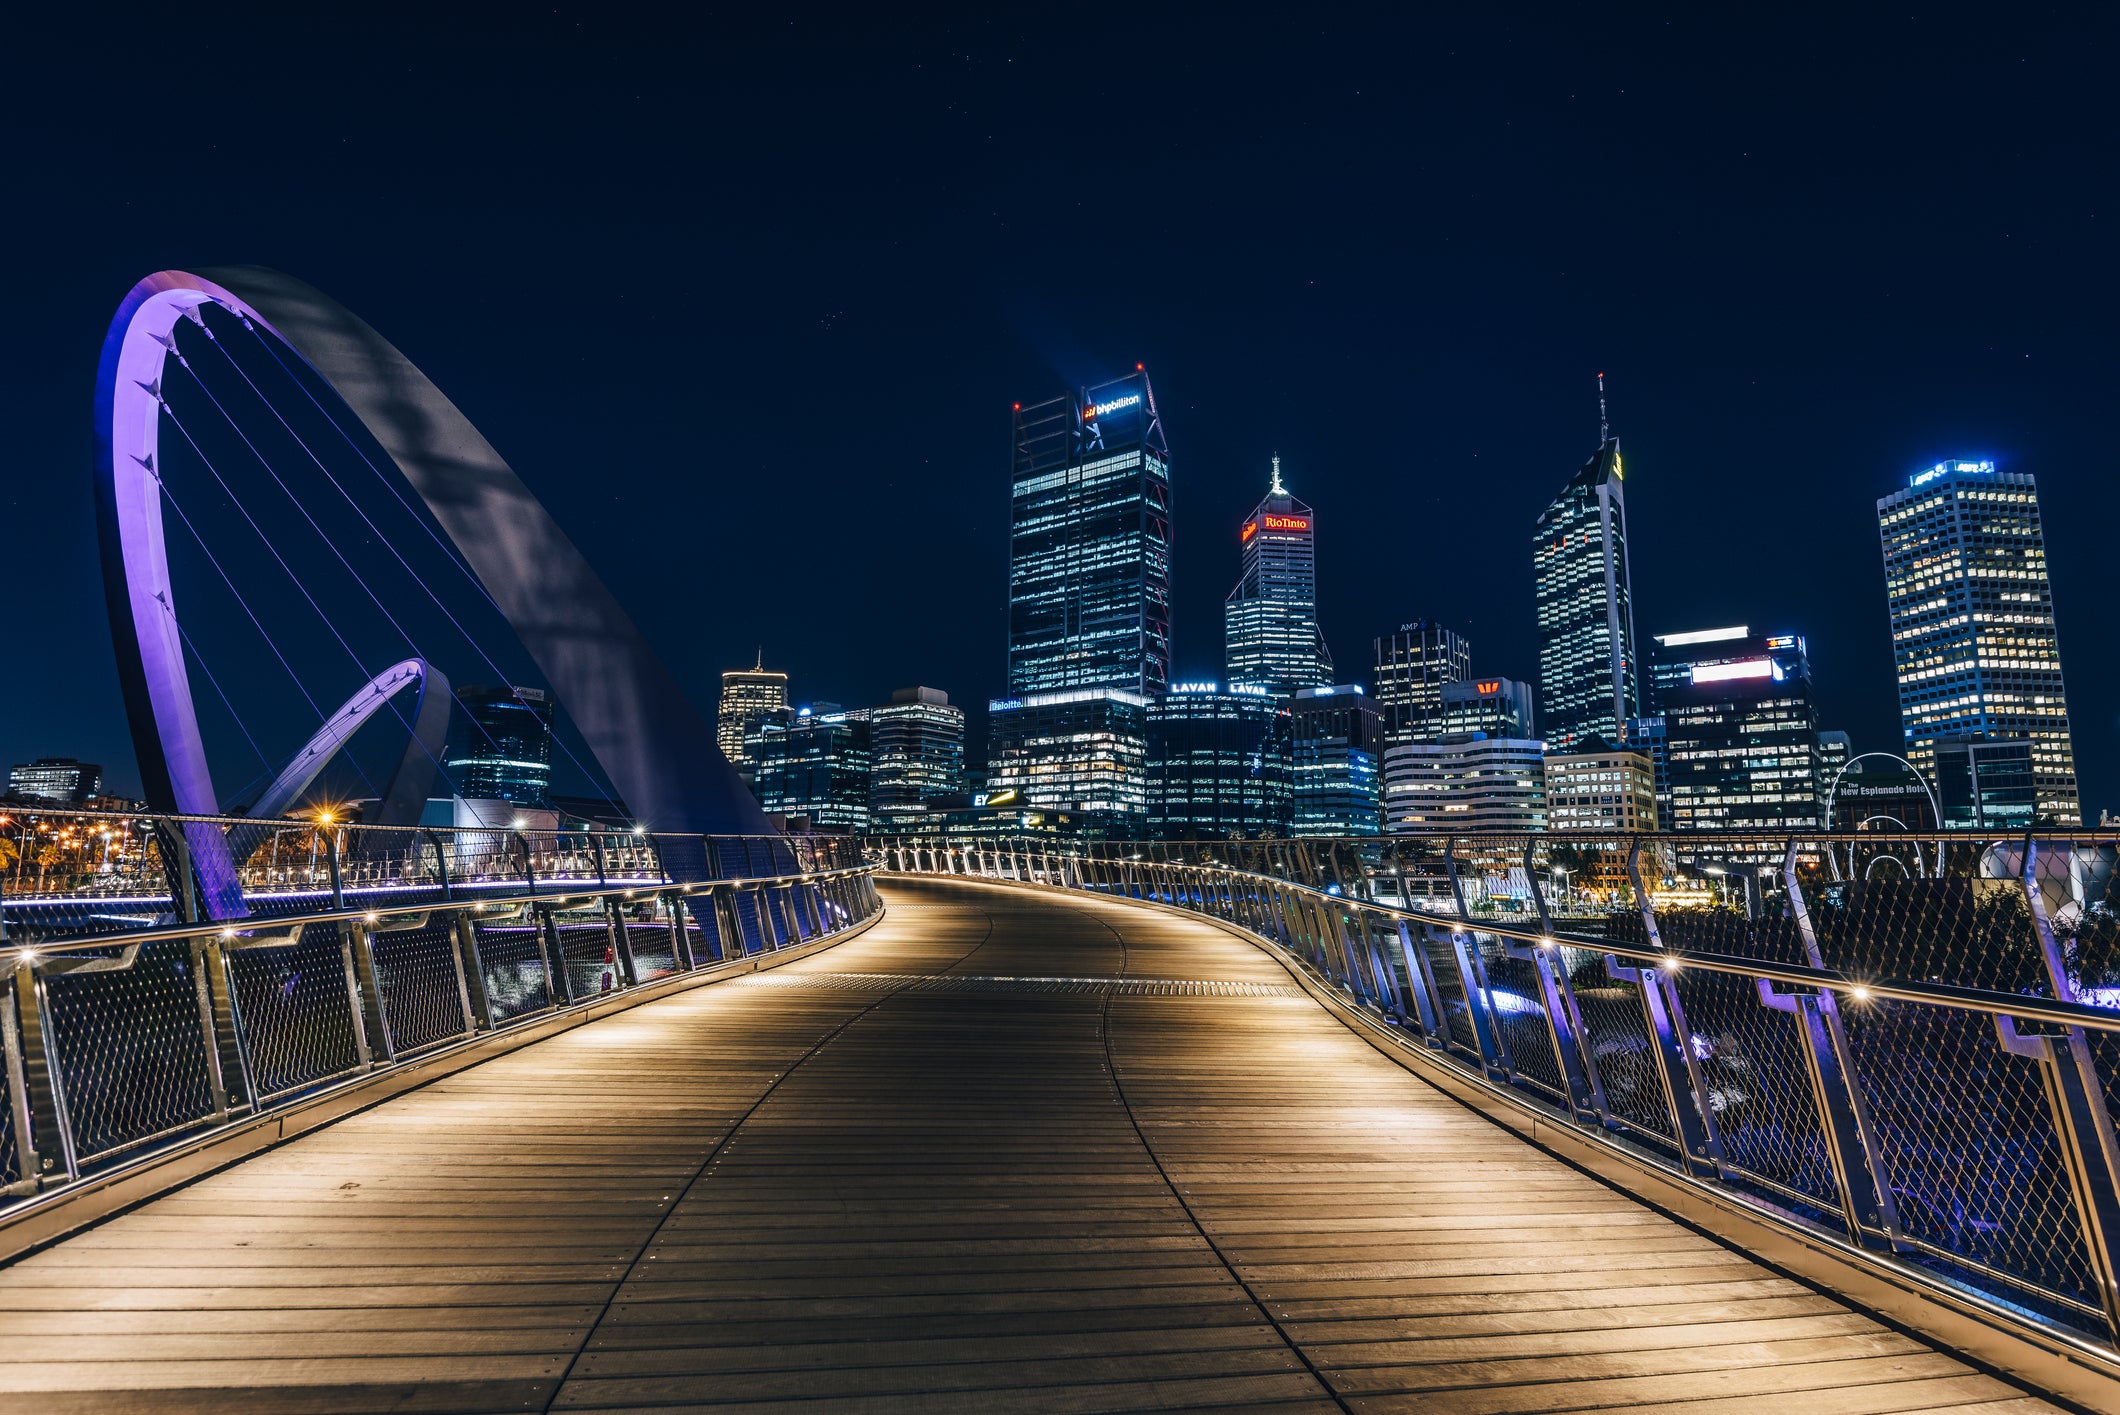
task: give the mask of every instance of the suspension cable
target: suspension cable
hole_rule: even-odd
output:
[[[383,472],[341,423],[315,396],[247,316],[236,314],[238,319],[272,360],[379,481],[442,554],[469,581],[482,599],[506,620],[505,612],[453,546],[445,542],[406,499],[390,476]],[[407,572],[502,683],[510,677],[476,637],[466,630],[431,586],[412,568],[387,534],[381,530],[329,471],[313,449],[290,425],[278,409],[209,329],[208,337],[313,462]],[[618,793],[603,773],[583,761],[556,730],[551,739],[587,780],[608,790],[615,801]],[[469,717],[469,704],[463,704]]]

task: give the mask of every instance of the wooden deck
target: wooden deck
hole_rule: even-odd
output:
[[[2053,1408],[1679,1226],[1523,1144],[1412,1078],[1299,993],[1269,956],[1202,924],[1123,904],[943,883],[889,889],[889,917],[863,937],[787,968],[656,1002],[468,1070],[230,1169],[0,1272],[0,1411],[485,1411],[727,1407],[805,1412],[1234,1409],[1472,1412],[1581,1410],[2018,1412]],[[1144,978],[1219,985],[1155,989]]]

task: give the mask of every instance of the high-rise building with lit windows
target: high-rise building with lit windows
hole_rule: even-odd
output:
[[[1006,796],[1009,805],[1028,811],[1066,813],[1080,818],[1084,828],[1102,834],[1126,835],[1142,828],[1147,812],[1146,747],[1147,696],[1120,688],[1082,688],[989,701],[987,795]]]
[[[1469,643],[1461,635],[1426,619],[1401,625],[1397,632],[1374,639],[1375,666],[1372,690],[1386,746],[1435,741],[1443,732],[1442,690],[1446,685],[1471,679]]]
[[[1161,691],[1169,681],[1171,494],[1169,458],[1149,379],[1139,370],[1125,378],[1015,410],[1012,467],[1008,685],[1011,696],[1107,687],[1137,694]]]
[[[2037,824],[2079,825],[2081,814],[2056,623],[2035,483],[2031,474],[1999,471],[1992,461],[1951,460],[1911,475],[1907,488],[1877,501],[1906,758],[1933,779],[1937,775],[1939,743],[2028,742],[2032,815]]]
[[[1239,530],[1243,574],[1225,601],[1225,674],[1230,683],[1261,685],[1283,696],[1303,687],[1329,685],[1333,680],[1333,662],[1319,627],[1315,572],[1316,519],[1311,507],[1291,497],[1281,480],[1279,456],[1273,457],[1269,492]]]
[[[1805,642],[1799,635],[1758,636],[1713,630],[1661,636],[1656,639],[1670,815],[1660,824],[1672,831],[1751,829],[1777,831],[1824,827],[1822,749]]]
[[[940,689],[914,687],[894,691],[891,703],[870,709],[870,757],[869,802],[873,818],[880,819],[895,808],[924,808],[928,802],[963,791],[965,715]]]
[[[1291,714],[1288,701],[1259,685],[1241,684],[1222,690],[1213,682],[1174,683],[1170,692],[1148,699],[1146,712],[1147,830],[1151,836],[1167,839],[1283,838],[1289,834],[1292,808]]]
[[[1297,689],[1292,706],[1293,750],[1293,817],[1291,833],[1297,837],[1372,836],[1381,831],[1380,722],[1375,706],[1359,684]]]
[[[464,708],[454,732],[455,749],[447,754],[446,767],[458,795],[469,800],[502,801],[535,809],[547,807],[550,785],[555,703],[547,692],[534,688],[469,686],[456,690],[457,701]]]
[[[724,671],[716,722],[717,745],[748,782],[755,778],[758,761],[747,753],[747,731],[755,738],[761,719],[787,708],[787,674],[763,669],[761,649],[753,669]]]
[[[1639,716],[1638,668],[1635,657],[1624,495],[1624,464],[1618,439],[1609,435],[1538,518],[1534,534],[1537,620],[1540,650],[1540,695],[1545,737],[1555,750],[1566,751],[1578,740],[1592,736],[1623,742],[1628,721]]]

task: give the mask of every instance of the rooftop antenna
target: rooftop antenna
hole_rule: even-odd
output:
[[[762,645],[758,645],[756,653],[756,657],[754,665],[754,672],[762,672]]]
[[[1605,375],[1601,371],[1597,376],[1598,384],[1600,411],[1600,444],[1601,448],[1609,439],[1609,424],[1607,412],[1604,382]]]
[[[1281,481],[1280,470],[1280,457],[1275,453],[1272,457],[1272,477],[1269,495],[1274,496],[1285,496],[1289,494]]]

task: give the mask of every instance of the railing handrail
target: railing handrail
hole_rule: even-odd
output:
[[[0,947],[0,965],[13,958],[34,962],[49,955],[119,949],[194,938],[239,939],[250,934],[278,932],[310,925],[343,922],[373,922],[402,915],[479,910],[497,903],[529,903],[562,908],[577,899],[633,898],[642,892],[691,896],[718,888],[778,887],[873,872],[873,867],[860,864],[778,875],[681,881],[662,876],[601,885],[546,881],[546,892],[537,893],[525,883],[519,894],[482,894],[474,899],[456,898],[260,915],[92,935]],[[496,880],[455,881],[457,890],[502,884]],[[553,883],[568,885],[555,891]]]

